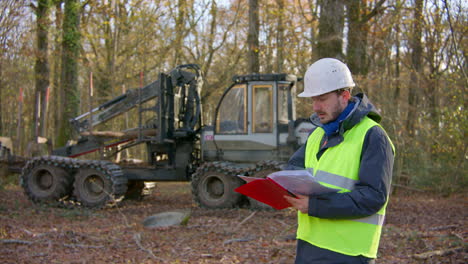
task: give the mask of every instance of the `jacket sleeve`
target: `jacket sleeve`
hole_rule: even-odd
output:
[[[307,143],[306,139],[306,143],[299,148],[291,157],[288,162],[284,170],[304,170],[305,168],[305,152]],[[315,128],[309,133],[308,137],[314,132],[316,128]]]
[[[309,206],[308,215],[322,218],[345,219],[360,218],[374,214],[379,211],[386,202],[389,196],[392,174],[394,158],[394,153],[388,138],[382,128],[375,126],[368,131],[365,138],[363,146],[359,175],[359,180],[351,192],[341,193],[330,193],[319,195],[311,195],[309,198]]]
[[[301,170],[305,169],[305,154],[306,144],[304,144],[292,155],[284,169],[287,170]]]

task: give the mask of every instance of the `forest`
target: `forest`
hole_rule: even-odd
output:
[[[202,93],[203,113],[205,120],[211,120],[216,102],[234,75],[252,73],[286,73],[302,76],[309,65],[319,58],[330,57],[341,59],[349,65],[358,86],[357,90],[366,93],[378,107],[383,117],[383,125],[395,144],[397,152],[394,173],[394,185],[448,194],[465,189],[468,182],[466,167],[467,149],[466,139],[467,123],[465,95],[467,84],[467,4],[461,0],[416,0],[412,1],[386,0],[321,1],[305,0],[248,1],[190,0],[166,1],[132,0],[81,1],[77,0],[48,0],[26,1],[5,0],[0,2],[0,135],[13,138],[16,153],[24,154],[27,143],[41,137],[47,138],[56,146],[62,146],[74,136],[68,120],[116,96],[126,90],[155,80],[160,72],[166,72],[179,64],[194,63],[200,65],[205,81]],[[308,117],[311,113],[311,104],[305,99],[295,98],[299,117]],[[117,131],[123,125],[121,121],[114,121],[110,126]],[[91,75],[94,89],[92,99],[89,90]]]
[[[468,119],[464,92],[468,86],[468,4],[463,0],[111,0],[0,0],[0,137],[11,137],[14,155],[26,157],[38,155],[42,150],[31,150],[30,143],[45,140],[55,149],[78,137],[68,121],[126,92],[157,80],[160,73],[167,72],[181,64],[199,64],[204,81],[201,93],[202,113],[205,125],[211,125],[217,103],[235,75],[257,73],[286,73],[302,78],[310,64],[321,58],[338,58],[349,66],[357,86],[353,93],[364,92],[377,107],[383,117],[382,124],[395,146],[396,152],[392,183],[392,191],[380,245],[377,262],[385,264],[414,263],[465,263],[467,258],[466,192],[468,184],[468,172],[466,168]],[[3,177],[0,173],[0,263],[294,263],[296,212],[288,209],[280,211],[253,211],[243,208],[208,210],[194,205],[189,182],[158,183],[154,192],[143,200],[125,200],[120,206],[98,210],[71,206],[60,207],[31,203],[21,188],[16,174]],[[181,209],[191,209],[190,219],[183,225],[152,229],[141,224],[150,214]],[[106,130],[117,131],[138,125],[136,111],[132,111],[103,125]],[[308,118],[312,113],[312,102],[306,98],[294,97],[297,117]],[[130,149],[126,158],[141,158],[141,149]],[[297,92],[303,91],[303,82],[298,82]]]

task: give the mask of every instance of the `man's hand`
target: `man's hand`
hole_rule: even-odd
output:
[[[309,202],[309,198],[308,196],[300,195],[296,194],[296,196],[299,198],[295,198],[290,196],[284,196],[284,197],[292,206],[294,208],[298,210],[302,213],[307,214],[308,212]]]

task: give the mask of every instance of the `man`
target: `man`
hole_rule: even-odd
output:
[[[298,212],[297,248],[296,263],[373,263],[376,257],[390,189],[394,156],[393,145],[386,133],[379,124],[381,117],[365,95],[361,94],[351,97],[351,89],[355,85],[348,67],[337,59],[325,58],[313,63],[306,72],[304,91],[299,97],[311,97],[314,113],[310,119],[317,127],[309,136],[307,142],[290,159],[286,169],[308,169],[321,184],[338,189],[338,192],[307,196],[297,195],[299,198],[285,197]]]

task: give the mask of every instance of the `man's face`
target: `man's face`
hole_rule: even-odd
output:
[[[319,96],[311,97],[313,105],[313,110],[318,116],[322,124],[326,124],[330,122],[335,120],[339,115],[347,106],[350,95],[348,91],[344,91],[340,93],[336,92],[332,92],[324,94]]]

